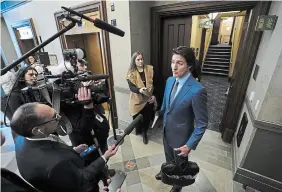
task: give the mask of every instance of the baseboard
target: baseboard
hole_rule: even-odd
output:
[[[243,184],[244,185],[248,186],[260,191],[267,192],[282,192],[282,183],[280,182],[264,176],[245,169],[239,167],[236,172],[234,176],[234,181],[236,181]]]

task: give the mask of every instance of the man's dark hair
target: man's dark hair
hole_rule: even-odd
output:
[[[35,112],[35,110],[36,106],[40,103],[34,103],[27,103],[19,107],[14,114],[11,121],[11,129],[16,133],[19,135],[26,137],[33,137],[32,130],[35,126],[40,124],[40,123],[44,122],[45,118],[42,117]]]
[[[194,70],[195,66],[195,55],[193,49],[186,46],[180,46],[178,47],[173,49],[172,54],[182,55],[181,56],[185,59],[187,63],[190,68],[190,71]]]

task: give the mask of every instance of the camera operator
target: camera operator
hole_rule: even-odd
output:
[[[90,146],[94,144],[94,140],[91,134],[92,128],[94,131],[96,139],[97,138],[101,151],[104,152],[107,150],[107,139],[109,135],[109,131],[110,127],[107,119],[106,118],[92,101],[90,89],[85,87],[81,87],[78,91],[77,98],[80,101],[84,101],[88,100],[90,102],[84,106],[80,105],[73,106],[71,105],[62,105],[61,109],[71,122],[73,129],[69,136],[73,146],[75,146],[84,143]],[[98,152],[96,151],[89,154],[85,157],[85,164],[87,165],[98,158],[99,156]],[[109,175],[112,176],[115,174],[115,170],[109,170]]]
[[[40,190],[45,191],[97,191],[96,187],[98,182],[97,178],[104,170],[107,160],[117,153],[118,147],[111,147],[100,157],[86,167],[84,167],[84,162],[79,154],[85,149],[86,145],[83,144],[73,148],[67,145],[58,137],[51,134],[57,130],[60,117],[56,111],[47,105],[36,103],[28,103],[19,107],[14,114],[11,123],[12,130],[23,137],[17,137],[15,144],[16,157],[19,170],[24,179]],[[80,99],[86,99],[87,97],[82,96],[79,94]]]

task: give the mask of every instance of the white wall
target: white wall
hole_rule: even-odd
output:
[[[129,4],[130,20],[131,42],[131,52],[132,54],[137,51],[141,51],[144,55],[144,59],[146,64],[151,64],[150,62],[151,40],[151,25],[150,18],[151,20],[150,13],[150,8],[153,2],[151,1],[130,1]]]
[[[6,59],[8,63],[9,64],[10,64],[15,60],[18,58],[12,41],[8,30],[5,22],[2,16],[1,18],[1,47],[4,53]]]
[[[32,18],[34,23],[35,29],[38,36],[41,36],[43,41],[55,34],[58,30],[57,29],[55,20],[54,13],[61,10],[61,6],[69,7],[81,4],[87,1],[85,0],[79,1],[32,1],[14,9],[3,14],[5,20],[13,41],[16,42],[16,39],[12,31],[11,25],[19,21],[26,19]],[[61,47],[59,38],[58,38],[43,48],[51,54],[56,54],[58,58],[59,62],[63,59]],[[15,48],[19,57],[21,56],[20,51],[18,46],[16,44]]]
[[[113,72],[114,82],[115,87],[123,88],[124,89],[128,89],[128,85],[126,80],[126,76],[130,61],[131,55],[131,39],[130,26],[129,5],[129,1],[127,0],[125,1],[107,1],[107,14],[109,23],[112,19],[116,19],[117,23],[117,27],[121,29],[125,32],[125,36],[121,37],[114,35],[110,34],[110,39],[111,55]],[[119,119],[124,121],[131,122],[132,120],[129,114],[129,94],[120,92],[121,91],[115,91],[116,97],[116,101],[118,116]],[[112,12],[110,6],[113,2],[115,6],[115,11]]]
[[[278,21],[274,30],[272,31],[264,31],[256,58],[255,63],[259,65],[259,70],[256,81],[251,77],[247,92],[247,96],[250,97],[250,93],[253,91],[256,93],[251,103],[251,106],[254,113],[255,118],[258,118],[258,115],[261,109],[262,104],[264,99],[273,74],[278,61],[278,59],[282,50],[281,38],[282,30],[282,2],[273,1],[270,10],[269,15],[278,15]],[[255,107],[257,100],[259,100],[259,104],[256,111]]]

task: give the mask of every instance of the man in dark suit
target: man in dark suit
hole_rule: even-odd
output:
[[[118,148],[111,147],[106,151],[104,155],[99,158],[86,167],[84,167],[84,162],[79,153],[83,151],[86,146],[83,144],[77,147],[69,147],[58,137],[51,134],[57,130],[58,124],[60,117],[54,109],[46,105],[37,103],[27,103],[17,109],[11,121],[11,128],[20,136],[15,139],[16,158],[19,170],[24,179],[40,190],[45,191],[97,191],[97,184],[100,178],[98,178],[104,170],[107,160],[116,153]],[[89,99],[90,92],[86,92],[84,90],[79,92],[79,97],[83,100]]]
[[[173,49],[173,53],[171,67],[174,76],[167,79],[163,102],[160,114],[163,114],[163,131],[164,135],[163,138],[165,154],[167,162],[172,162],[179,165],[183,169],[187,168],[188,160],[188,155],[192,149],[195,150],[205,131],[208,124],[207,101],[207,94],[205,88],[193,78],[190,72],[195,68],[195,57],[192,49],[184,46]],[[181,191],[181,187],[174,186],[171,191]],[[157,173],[156,179],[161,180],[161,173]]]

